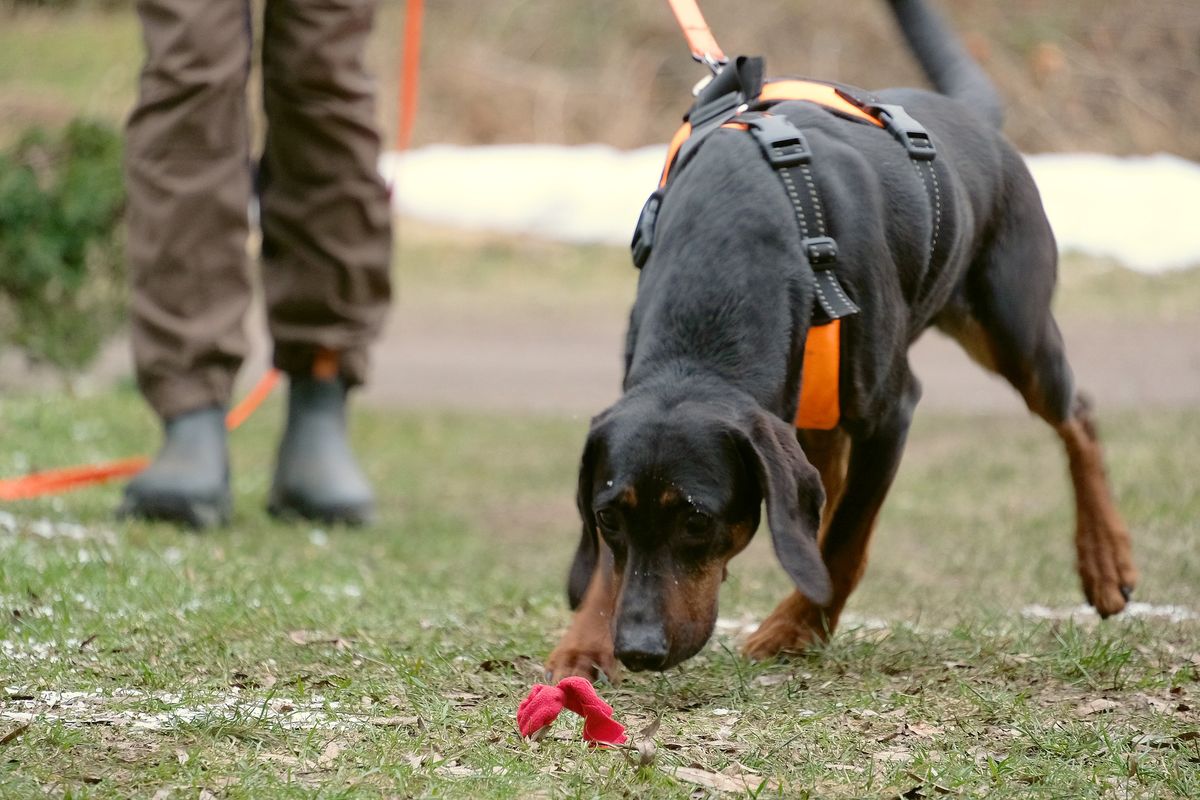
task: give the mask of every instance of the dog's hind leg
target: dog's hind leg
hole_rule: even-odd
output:
[[[742,650],[749,658],[764,659],[781,653],[802,651],[814,642],[826,639],[835,628],[842,609],[865,570],[869,542],[877,516],[897,471],[914,409],[920,394],[919,383],[909,374],[905,377],[907,389],[889,419],[879,421],[870,433],[853,440],[846,455],[846,435],[839,433],[840,440],[820,435],[815,438],[807,432],[800,438],[807,448],[806,453],[821,472],[828,493],[832,485],[839,499],[833,505],[827,501],[821,534],[821,551],[833,584],[833,598],[828,606],[819,607],[797,590],[783,600],[748,639]]]
[[[1105,471],[1102,452],[1088,400],[1076,390],[1060,332],[1050,310],[1058,254],[1035,192],[1032,197],[1008,204],[1013,210],[995,238],[968,275],[964,305],[953,306],[938,322],[938,327],[958,340],[976,361],[1006,378],[1021,394],[1030,410],[1051,425],[1064,443],[1075,497],[1077,566],[1087,600],[1103,618],[1121,611],[1137,582],[1129,533],[1116,507]]]

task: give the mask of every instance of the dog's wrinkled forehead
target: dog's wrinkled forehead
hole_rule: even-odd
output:
[[[613,502],[636,503],[639,497],[651,498],[660,503],[674,499],[715,513],[732,501],[740,468],[740,458],[735,441],[723,421],[710,415],[688,414],[684,407],[673,414],[627,414],[613,419],[606,427],[603,454],[593,475],[596,506]]]

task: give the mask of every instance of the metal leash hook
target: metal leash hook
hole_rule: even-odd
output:
[[[723,56],[718,58],[708,52],[699,55],[693,54],[694,59],[706,65],[712,71],[712,77],[716,76],[728,62],[727,58]]]
[[[693,58],[708,67],[713,74],[708,78],[715,77],[728,62],[728,59],[716,41],[695,0],[667,0],[688,43]],[[693,89],[693,95],[703,88],[703,81]]]

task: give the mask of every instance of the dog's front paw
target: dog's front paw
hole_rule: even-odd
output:
[[[554,650],[546,660],[545,669],[549,682],[556,683],[566,677],[579,676],[593,682],[602,672],[612,683],[618,679],[618,666],[612,647],[586,643],[576,644],[565,638]]]
[[[745,656],[753,660],[765,660],[784,653],[795,654],[803,652],[813,644],[827,638],[827,632],[833,630],[837,620],[837,615],[814,605],[802,593],[794,592],[780,603],[743,645],[742,651]]]
[[[742,652],[747,658],[757,661],[766,660],[782,654],[795,654],[803,652],[819,638],[806,623],[768,617],[754,633],[750,635],[742,647]]]

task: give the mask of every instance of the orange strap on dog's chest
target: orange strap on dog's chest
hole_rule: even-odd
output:
[[[806,339],[798,406],[794,424],[797,428],[827,430],[835,428],[840,420],[840,319],[835,319],[826,324],[810,327]]]

